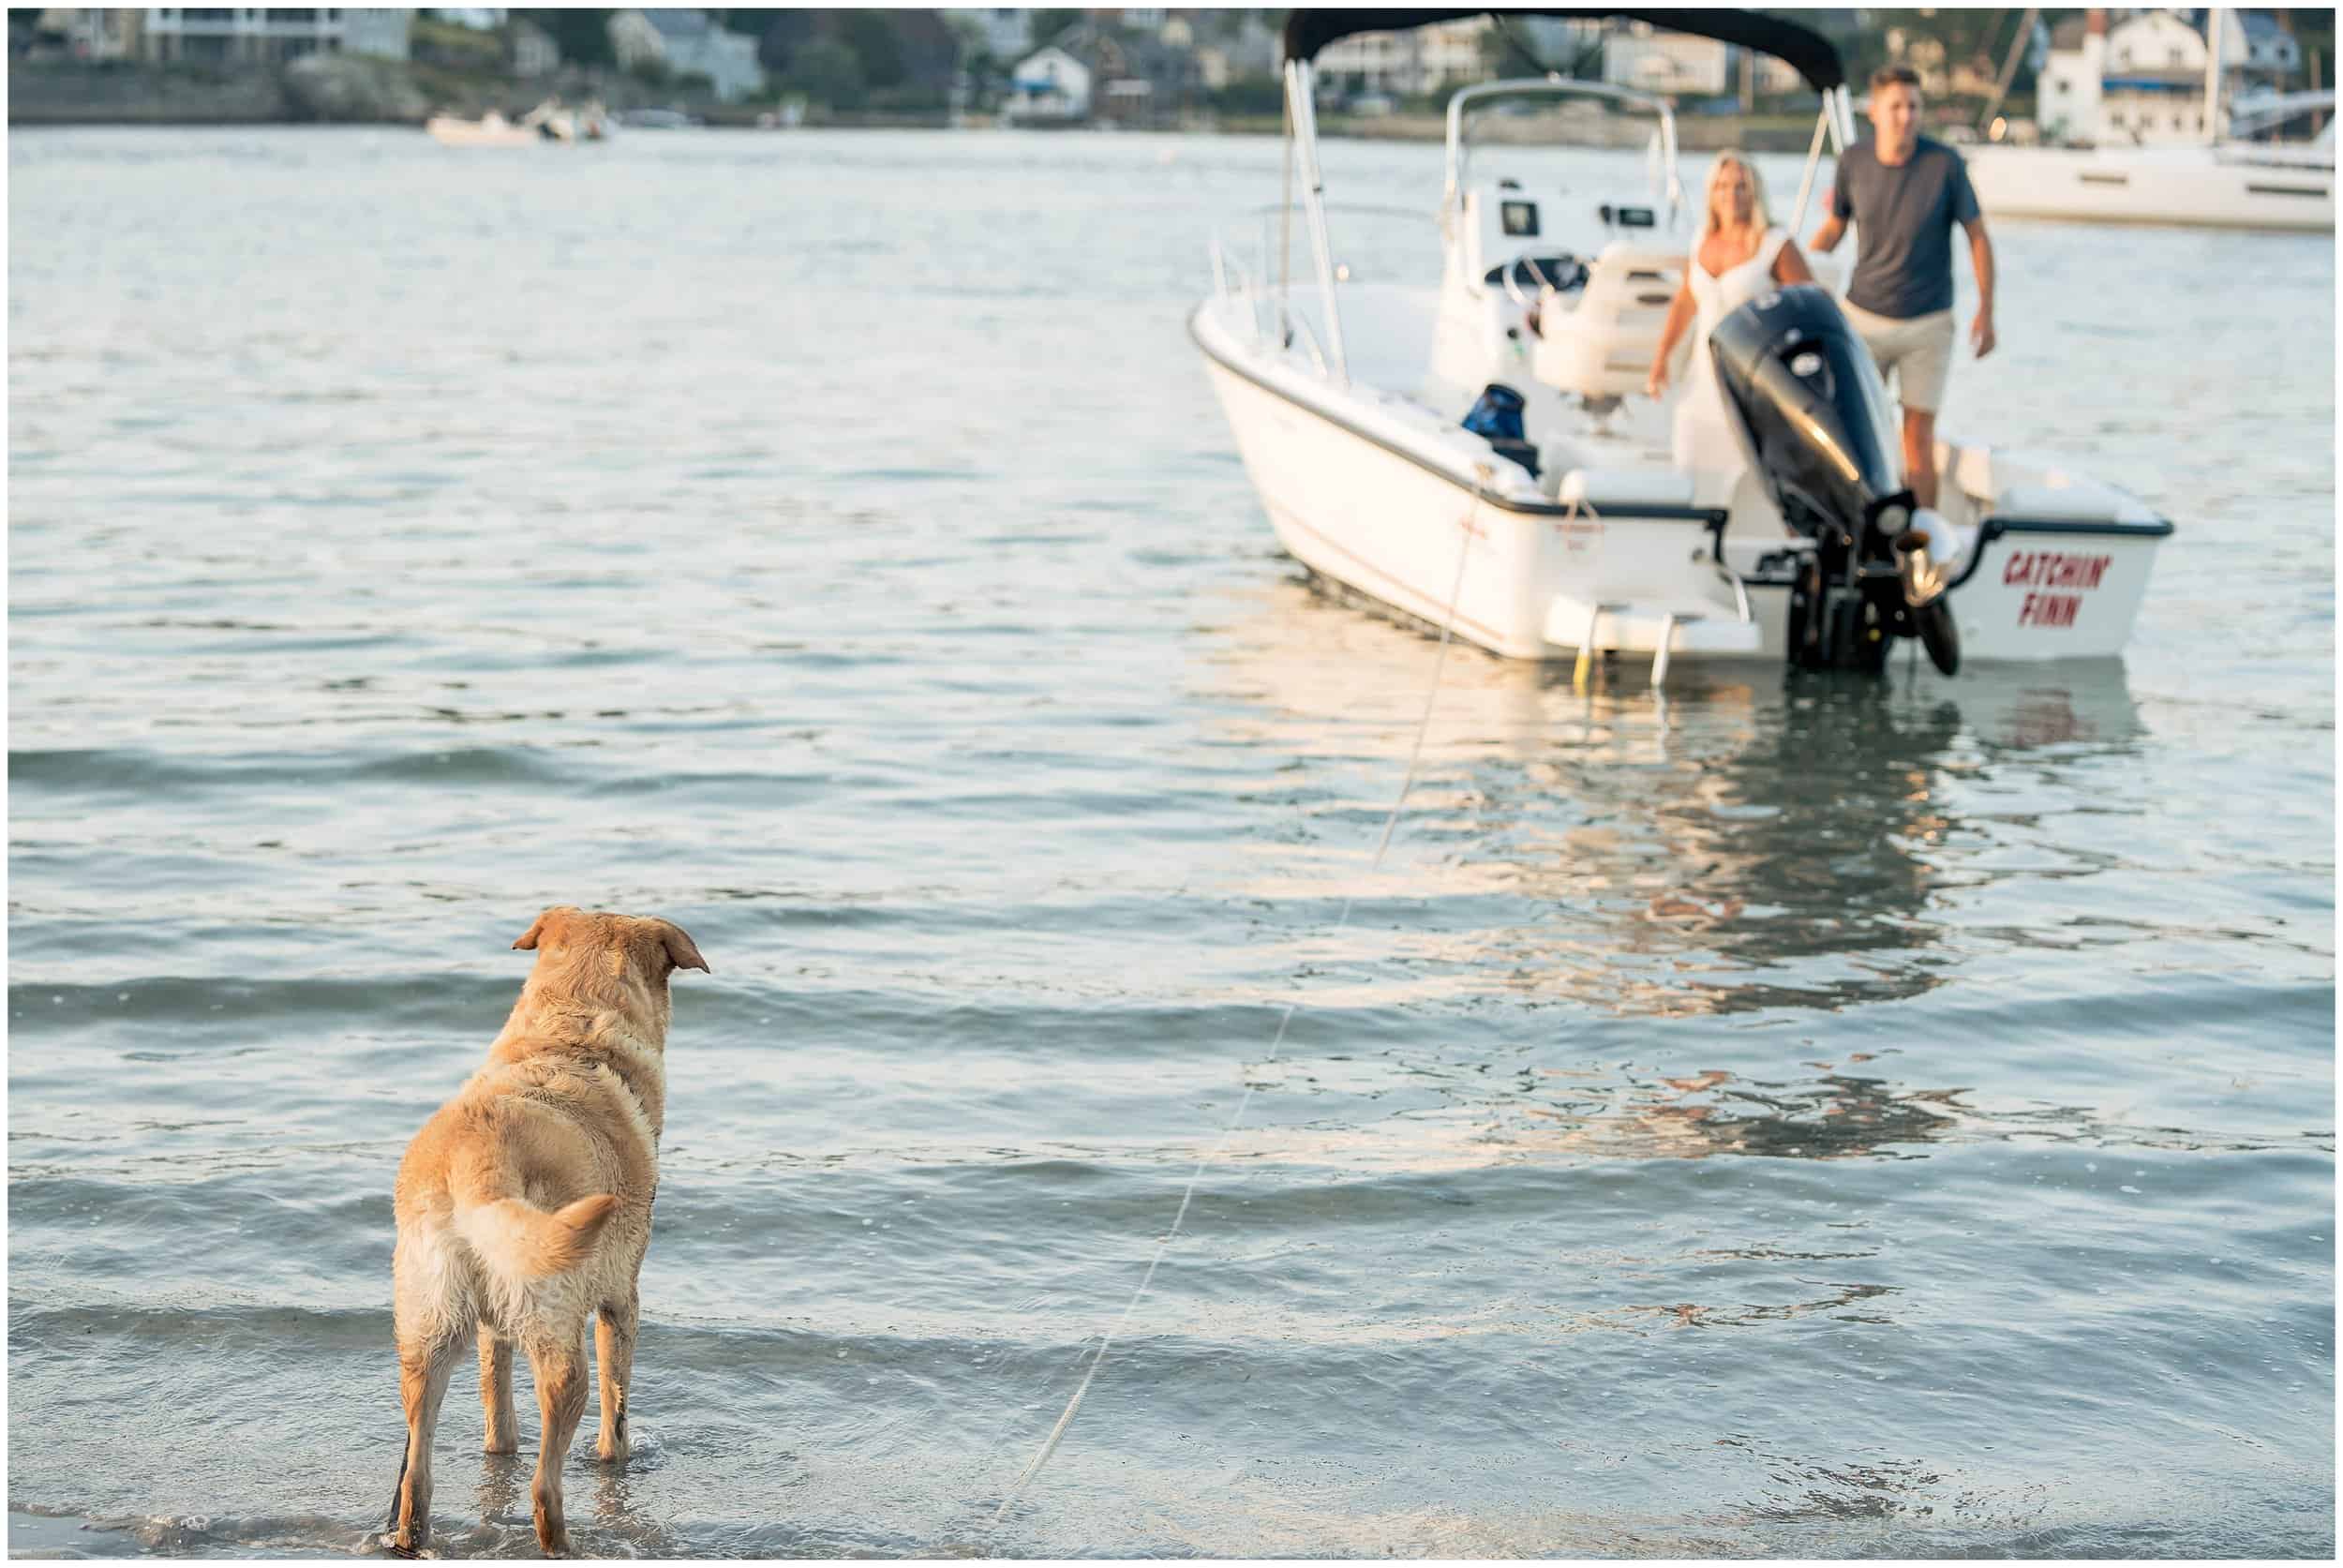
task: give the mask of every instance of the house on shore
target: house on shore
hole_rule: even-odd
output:
[[[766,77],[758,58],[759,39],[724,30],[700,10],[655,8],[644,12],[662,39],[664,57],[668,67],[675,75],[698,74],[708,77],[719,100],[733,103],[763,92]]]
[[[559,69],[561,60],[560,50],[554,38],[541,27],[524,18],[515,17],[506,24],[505,37],[509,67],[514,75],[526,80],[552,75]]]
[[[1052,45],[1021,61],[1012,71],[1007,96],[1003,99],[999,112],[1004,121],[1029,126],[1067,126],[1086,123],[1092,112],[1093,74],[1089,67],[1067,50]]]
[[[716,97],[723,102],[737,102],[763,92],[767,78],[758,58],[760,39],[726,31],[700,9],[624,9],[612,14],[605,25],[615,59],[622,70],[636,71],[657,65],[674,76],[696,74],[707,77]]]
[[[2037,118],[2046,134],[2058,142],[2152,145],[2200,142],[2226,128],[2207,122],[2204,94],[2209,48],[2202,19],[2191,21],[2171,10],[2141,11],[2112,22],[2107,8],[2094,8],[2057,26],[2037,88]],[[2225,107],[2284,88],[2302,66],[2299,43],[2268,11],[2223,12],[2221,87]]]
[[[343,52],[402,60],[410,57],[410,35],[414,8],[167,7],[84,14],[135,18],[139,35],[131,52],[147,60],[277,63],[317,52]]]

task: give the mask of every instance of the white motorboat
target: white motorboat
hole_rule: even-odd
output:
[[[1214,289],[1189,324],[1270,521],[1284,547],[1313,573],[1500,655],[1530,659],[1649,657],[1658,683],[1672,658],[1759,659],[1878,670],[1897,636],[1920,636],[1938,662],[2112,657],[2124,648],[2170,521],[2059,459],[1948,437],[1938,444],[1940,493],[1933,514],[1914,507],[1877,370],[1826,291],[1812,285],[1772,291],[1727,318],[1710,339],[1737,441],[1675,463],[1664,413],[1639,395],[1690,246],[1670,111],[1663,101],[1616,87],[1553,77],[1469,86],[1450,100],[1439,282],[1374,281],[1336,260],[1317,151],[1311,60],[1327,42],[1355,33],[1479,13],[1296,11],[1284,33],[1290,144],[1316,287],[1299,291],[1264,258],[1249,268],[1216,240]],[[1590,99],[1654,122],[1647,187],[1607,192],[1547,188],[1504,172],[1505,149],[1478,150],[1470,128],[1501,101]],[[1786,59],[1824,97],[1791,230],[1801,231],[1826,140],[1851,142],[1852,110],[1836,51],[1810,30],[1754,12],[1602,12],[1716,37]],[[1501,390],[1519,408],[1519,428],[1477,435],[1463,421]]]

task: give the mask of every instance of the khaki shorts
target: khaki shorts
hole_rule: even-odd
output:
[[[1955,338],[1953,312],[1948,309],[1904,320],[1875,315],[1842,300],[1845,316],[1873,353],[1884,379],[1892,371],[1897,376],[1898,393],[1903,410],[1933,414],[1940,408],[1948,385]]]

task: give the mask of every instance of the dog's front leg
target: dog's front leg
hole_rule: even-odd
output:
[[[483,1322],[478,1329],[478,1353],[481,1396],[485,1417],[484,1453],[502,1455],[517,1452],[517,1432],[512,1387],[513,1344],[498,1335],[491,1325]]]
[[[603,1303],[597,1310],[595,1338],[601,1408],[596,1452],[599,1459],[622,1463],[629,1456],[628,1406],[632,1365],[639,1322],[639,1294],[632,1284],[621,1301]]]

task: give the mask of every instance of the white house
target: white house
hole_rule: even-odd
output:
[[[2044,135],[2055,142],[2089,142],[2097,139],[2099,124],[2101,89],[2104,74],[2107,21],[2104,9],[2094,8],[2082,19],[2069,19],[2053,31],[2051,49],[2037,82],[2037,119]]]
[[[560,66],[560,49],[549,34],[525,19],[515,19],[506,28],[509,62],[514,74],[525,80],[553,74]]]
[[[1415,92],[1435,93],[1449,85],[1478,80],[1486,74],[1484,60],[1484,41],[1492,25],[1486,15],[1431,24],[1415,30],[1417,48]]]
[[[40,12],[39,24],[42,32],[64,36],[68,55],[80,60],[109,60],[134,57],[142,52],[142,11],[112,8],[47,7]]]
[[[1206,88],[1217,90],[1239,79],[1276,78],[1278,72],[1280,51],[1278,34],[1251,13],[1245,13],[1233,28],[1223,29],[1221,36],[1198,45],[1194,51],[1201,81]]]
[[[1406,33],[1381,31],[1352,34],[1326,45],[1316,57],[1316,69],[1321,82],[1351,86],[1363,91],[1400,93],[1410,91],[1414,55]]]
[[[2113,25],[2107,35],[2097,139],[2151,145],[2202,142],[2211,129],[2205,116],[2204,85],[2207,52],[2203,35],[2168,10],[2140,13]]]
[[[142,13],[139,51],[147,59],[274,62],[320,52],[347,52],[406,59],[412,8],[270,7],[156,7]]]
[[[1740,58],[1749,62],[1754,93],[1770,96],[1798,92],[1804,81],[1796,67],[1778,57],[1756,51],[1742,50],[1737,52]]]
[[[398,60],[410,58],[410,36],[414,8],[361,8],[341,10],[343,32],[341,49],[346,52]]]
[[[1638,22],[1611,36],[1604,46],[1603,72],[1604,82],[1649,92],[1676,95],[1714,96],[1726,92],[1728,78],[1727,47],[1722,40],[1654,30],[1649,23]]]
[[[736,102],[762,91],[766,77],[758,59],[759,39],[724,30],[702,10],[656,8],[643,12],[662,39],[664,60],[671,72],[679,75],[695,73],[708,76],[720,101]]]
[[[1066,51],[1051,46],[1020,62],[1012,71],[1009,93],[1000,108],[1004,119],[1031,124],[1072,124],[1088,118],[1092,100],[1092,74],[1089,68]]]
[[[1330,83],[1364,92],[1411,95],[1435,93],[1452,82],[1475,80],[1484,74],[1483,45],[1490,24],[1486,17],[1474,17],[1425,25],[1407,32],[1374,32],[1351,35],[1327,45],[1317,57],[1318,74]]]
[[[2095,8],[2057,28],[2037,88],[2037,120],[2053,140],[2147,144],[2199,143],[2223,127],[2206,124],[2204,87],[2209,51],[2201,26],[2166,9],[2140,11],[2110,24],[2106,10]],[[2299,46],[2267,13],[2226,11],[2222,41],[2222,93],[2231,104],[2251,88],[2278,85],[2300,65]]]

